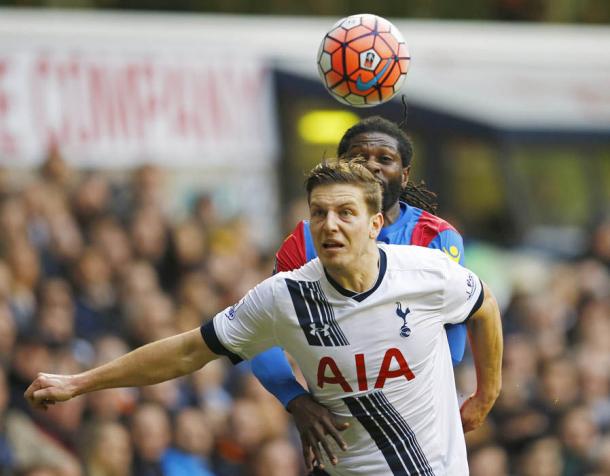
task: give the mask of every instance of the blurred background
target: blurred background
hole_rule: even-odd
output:
[[[246,364],[234,368],[222,359],[190,377],[139,390],[127,389],[102,391],[38,413],[28,408],[21,395],[38,371],[72,373],[103,363],[139,345],[198,326],[272,273],[274,252],[297,221],[308,216],[302,188],[303,173],[325,156],[333,156],[343,131],[361,118],[374,113],[401,122],[404,113],[399,99],[372,109],[345,108],[327,94],[317,76],[315,59],[320,39],[339,17],[372,10],[368,1],[196,1],[5,1],[0,9],[0,475],[42,476],[199,475],[236,476],[303,475],[298,438],[287,412],[255,381]],[[610,475],[610,27],[610,2],[599,0],[489,0],[408,2],[377,1],[373,13],[388,17],[403,33],[413,58],[403,92],[409,105],[406,128],[416,144],[412,178],[422,179],[438,194],[439,214],[457,227],[466,241],[466,263],[491,285],[502,307],[505,334],[504,391],[484,426],[467,437],[472,475],[554,476]],[[474,390],[474,369],[469,355],[455,371],[461,399]]]

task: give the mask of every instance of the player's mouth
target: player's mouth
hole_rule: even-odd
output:
[[[344,246],[344,245],[339,242],[331,240],[327,240],[329,241],[324,241],[322,244],[323,249],[328,250],[337,250],[345,247]]]

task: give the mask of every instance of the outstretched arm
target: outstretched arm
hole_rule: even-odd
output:
[[[75,375],[60,375],[40,373],[24,394],[32,406],[46,409],[47,405],[68,400],[79,395],[107,388],[143,386],[158,383],[191,373],[218,357],[210,350],[201,336],[199,328],[181,334],[148,344],[101,366]]]
[[[467,325],[475,365],[477,381],[477,388],[474,394],[462,405],[461,414],[464,431],[468,432],[479,427],[493,406],[501,390],[501,373],[503,348],[502,327],[499,309],[495,298],[488,287],[483,284],[484,299],[482,305],[470,318]]]

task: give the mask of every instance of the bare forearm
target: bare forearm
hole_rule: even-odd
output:
[[[481,307],[470,319],[468,325],[469,338],[471,346],[476,370],[477,382],[477,394],[492,405],[499,394],[501,387],[501,377],[503,346],[502,327],[499,309],[495,298],[488,287],[484,285],[485,298]]]
[[[86,393],[107,388],[142,386],[154,384],[188,374],[198,369],[216,357],[207,347],[201,338],[198,329],[148,344],[106,364],[74,376],[75,395]]]

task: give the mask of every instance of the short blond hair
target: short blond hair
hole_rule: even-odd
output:
[[[305,181],[305,186],[309,203],[312,191],[317,187],[322,185],[343,184],[354,185],[362,189],[366,205],[370,214],[373,215],[382,211],[382,187],[380,182],[367,168],[357,161],[348,161],[340,159],[327,159],[315,166],[308,174]]]

